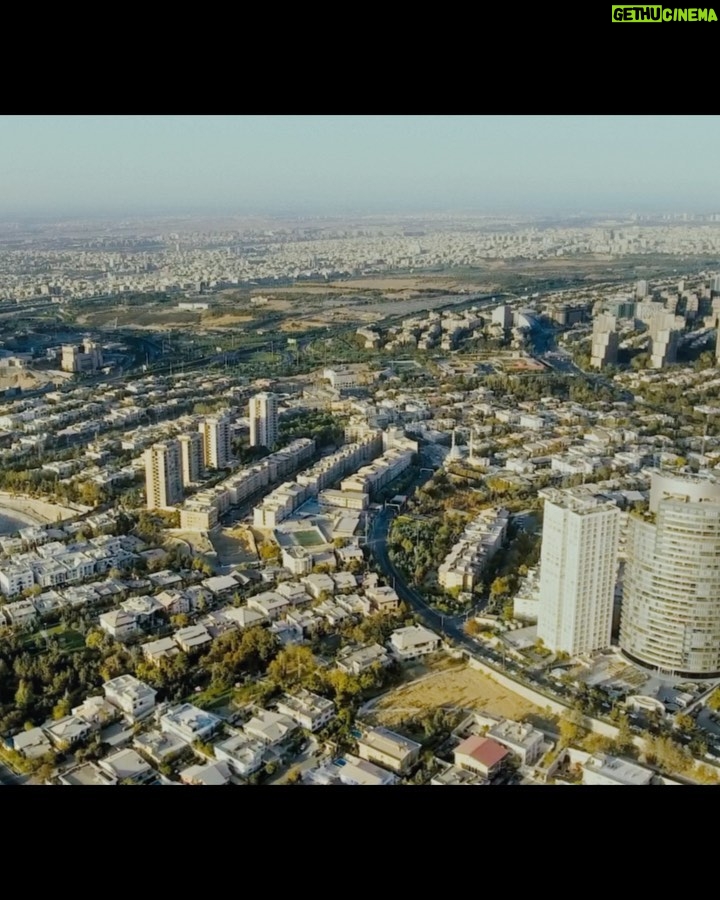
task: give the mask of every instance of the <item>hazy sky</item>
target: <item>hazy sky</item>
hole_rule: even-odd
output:
[[[0,216],[206,212],[242,213],[291,212],[318,214],[470,210],[482,212],[534,212],[616,210],[655,210],[720,211],[720,117],[622,116],[214,116],[0,116]]]

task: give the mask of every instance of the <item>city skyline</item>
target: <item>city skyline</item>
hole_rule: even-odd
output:
[[[591,212],[634,209],[641,211],[714,211],[720,196],[720,183],[711,148],[720,128],[720,119],[706,116],[147,116],[4,116],[0,164],[0,218],[232,213],[301,215],[462,211],[528,213]]]

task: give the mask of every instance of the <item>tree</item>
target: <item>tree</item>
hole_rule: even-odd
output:
[[[560,741],[563,747],[579,743],[587,734],[587,730],[583,725],[584,720],[581,711],[574,709],[568,709],[563,712],[559,722]]]
[[[317,670],[318,666],[311,649],[303,645],[290,645],[279,652],[267,668],[268,676],[281,688],[286,691],[303,684],[309,680]]]

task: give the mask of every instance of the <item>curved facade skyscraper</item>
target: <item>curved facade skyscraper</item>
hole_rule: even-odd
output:
[[[685,677],[714,676],[720,674],[720,481],[711,475],[671,475],[655,472],[652,481],[649,516],[629,518],[627,539],[627,560],[624,579],[620,642],[621,649],[632,660],[659,671]]]

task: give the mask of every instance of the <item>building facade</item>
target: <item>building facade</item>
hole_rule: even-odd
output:
[[[231,428],[230,419],[224,417],[212,417],[204,420],[198,427],[198,431],[202,435],[203,443],[204,464],[208,468],[221,469],[227,466],[232,456],[231,447]]]
[[[187,485],[201,480],[204,458],[204,444],[203,435],[199,432],[194,432],[179,437],[181,452],[183,485]]]
[[[183,484],[181,450],[180,441],[173,440],[155,444],[145,451],[146,495],[146,504],[148,509],[157,509],[169,507],[181,502],[183,498]]]
[[[554,652],[563,651],[571,655],[587,654],[610,646],[619,531],[619,510],[613,503],[576,495],[568,491],[547,491],[544,511],[538,610],[538,637]]]
[[[624,578],[620,641],[621,650],[633,661],[657,670],[684,677],[720,675],[720,481],[714,477],[671,475],[655,472],[653,476],[648,516],[630,518],[627,539],[627,559]]]
[[[272,449],[278,441],[278,398],[274,393],[263,392],[251,398],[249,404],[250,434],[250,446],[262,446]]]

